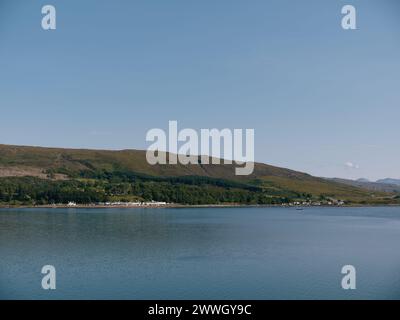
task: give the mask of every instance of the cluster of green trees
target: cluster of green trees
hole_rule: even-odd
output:
[[[11,178],[0,178],[0,203],[9,203],[36,204],[67,203],[70,201],[75,201],[78,203],[85,203],[100,202],[107,199],[106,194],[94,184],[82,182],[77,180],[53,181],[30,177],[15,177]]]
[[[48,180],[31,177],[22,177],[0,178],[0,203],[7,204],[35,204],[39,205],[65,203],[72,201],[77,203],[84,204],[113,201],[132,201],[136,200],[147,201],[163,201],[171,203],[190,204],[212,204],[231,203],[254,204],[277,204],[290,202],[289,196],[268,194],[260,187],[224,180],[205,177],[166,177],[166,178],[142,176],[129,172],[83,171],[75,178],[68,180]],[[53,172],[49,172],[50,177]]]

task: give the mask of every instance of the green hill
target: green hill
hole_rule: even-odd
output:
[[[249,176],[236,176],[234,165],[149,165],[146,160],[145,151],[135,150],[110,151],[102,150],[69,149],[0,145],[0,203],[26,203],[39,204],[75,201],[84,203],[114,200],[127,200],[140,199],[195,204],[220,203],[243,203],[262,204],[279,203],[300,200],[338,199],[355,204],[380,204],[399,203],[398,194],[372,190],[311,176],[307,174],[256,162],[253,174]]]

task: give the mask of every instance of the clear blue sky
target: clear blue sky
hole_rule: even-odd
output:
[[[144,149],[149,145],[144,141],[147,130],[158,127],[167,128],[168,120],[178,120],[180,128],[254,128],[256,136],[256,160],[321,176],[353,178],[400,178],[400,2],[396,0],[300,1],[175,0],[131,1],[57,0],[35,1],[0,0],[0,143],[30,145],[117,149],[129,148]],[[345,3],[356,6],[358,31],[344,31],[341,27],[341,8]],[[57,9],[57,31],[41,30],[41,6],[52,3]]]

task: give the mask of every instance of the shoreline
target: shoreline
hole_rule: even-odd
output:
[[[320,206],[312,205],[291,205],[293,206],[285,205],[261,205],[253,204],[255,205],[239,204],[217,204],[195,205],[176,204],[154,205],[149,204],[149,205],[136,206],[132,205],[78,205],[74,206],[62,205],[0,205],[0,210],[3,209],[144,209],[148,208],[151,209],[180,208],[286,208],[301,209],[303,210],[309,208],[358,208],[381,207],[400,207],[400,204],[362,204],[334,205],[318,205]]]

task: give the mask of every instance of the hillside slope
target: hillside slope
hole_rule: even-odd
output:
[[[313,198],[315,199],[329,197],[356,203],[379,203],[396,202],[396,194],[374,190],[370,190],[357,186],[350,185],[336,181],[319,178],[303,173],[256,162],[253,174],[249,176],[236,176],[234,165],[203,165],[199,164],[185,166],[180,164],[176,165],[149,165],[146,160],[145,151],[135,150],[108,151],[104,150],[69,149],[20,146],[0,145],[0,180],[13,177],[33,177],[55,181],[91,179],[102,180],[114,175],[123,176],[127,183],[135,177],[142,179],[153,180],[160,178],[187,177],[199,177],[212,179],[201,183],[205,185],[213,184],[217,186],[217,180],[229,181],[240,184],[237,188],[241,189],[245,186],[255,186],[267,197]],[[225,185],[217,187],[228,189],[235,185],[230,186]],[[181,179],[177,183],[187,183]],[[168,183],[176,183],[170,179]]]

